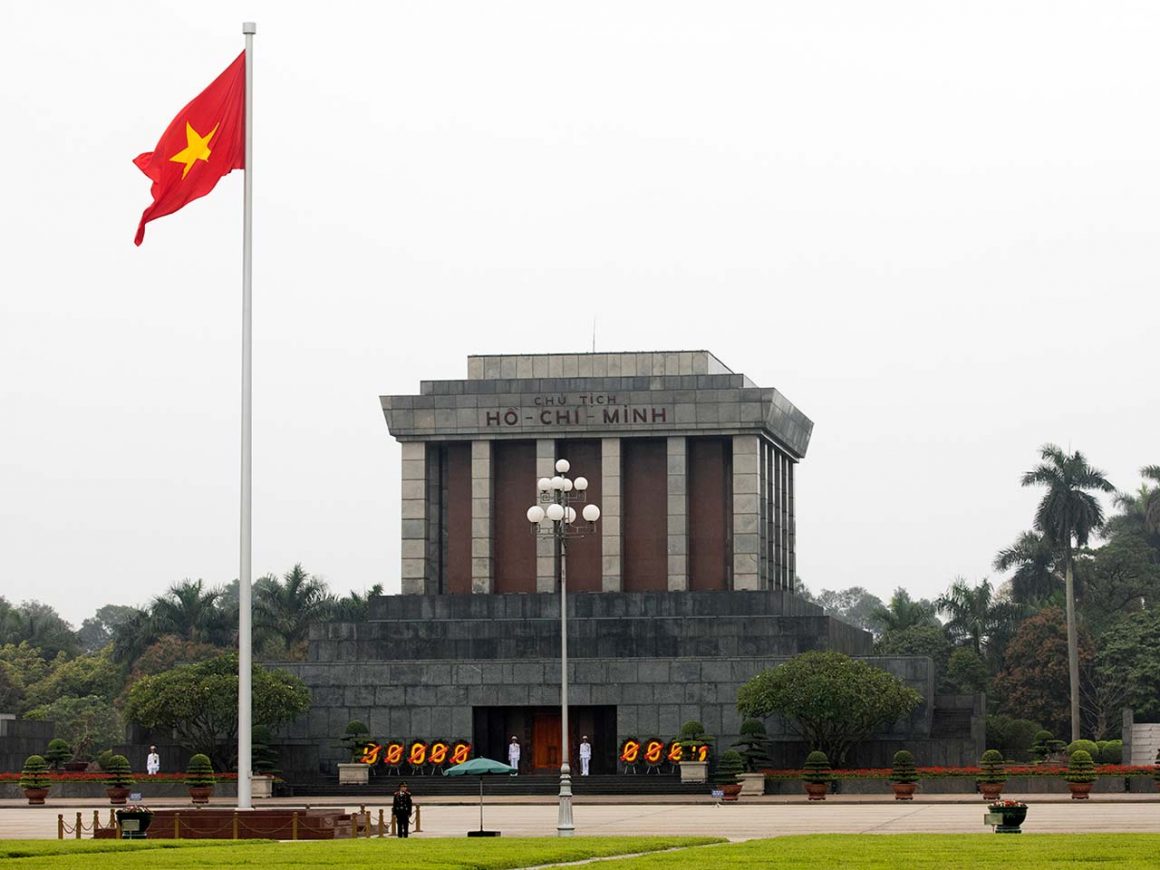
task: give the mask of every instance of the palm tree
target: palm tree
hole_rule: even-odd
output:
[[[901,630],[917,626],[939,626],[934,605],[925,599],[916,601],[911,599],[907,591],[899,586],[895,591],[888,605],[876,607],[870,615],[870,619],[882,628],[883,632]]]
[[[384,588],[382,583],[377,583],[364,593],[353,590],[347,595],[334,601],[331,615],[336,621],[349,622],[363,621],[367,618],[370,599],[384,594]]]
[[[1160,546],[1160,486],[1149,486],[1148,480],[1160,485],[1160,465],[1150,465],[1140,469],[1141,476],[1146,478],[1135,493],[1117,493],[1113,500],[1116,507],[1120,509],[1121,513],[1108,519],[1103,530],[1103,537],[1110,538],[1123,534],[1136,534],[1154,546]]]
[[[994,590],[988,579],[984,578],[979,585],[971,588],[963,578],[956,578],[947,592],[937,600],[937,608],[949,617],[945,627],[955,643],[968,643],[980,657],[990,638],[1002,627],[1020,616],[1023,609],[994,595]]]
[[[165,594],[154,599],[151,608],[151,616],[156,634],[173,634],[195,643],[218,643],[223,641],[230,632],[219,604],[222,593],[220,589],[206,589],[202,580],[193,581],[185,580],[178,584],[172,584]]]
[[[1015,570],[1010,579],[1010,595],[1013,602],[1030,605],[1041,605],[1062,589],[1064,579],[1054,570],[1058,555],[1043,534],[1030,531],[1022,533],[1011,546],[999,551],[993,563],[995,569],[1001,571]]]
[[[323,619],[329,614],[333,601],[323,581],[307,573],[299,562],[280,581],[272,577],[261,578],[254,586],[254,625],[256,630],[267,638],[279,637],[290,655],[297,655],[301,653],[309,634],[310,625]]]
[[[1042,485],[1048,488],[1036,511],[1035,526],[1062,557],[1065,579],[1066,613],[1068,643],[1070,704],[1072,740],[1080,739],[1080,681],[1074,587],[1073,548],[1086,546],[1091,533],[1104,524],[1104,514],[1099,501],[1088,491],[1114,492],[1114,488],[1101,471],[1092,468],[1078,450],[1069,456],[1054,444],[1047,444],[1041,450],[1042,463],[1022,476],[1022,486]]]

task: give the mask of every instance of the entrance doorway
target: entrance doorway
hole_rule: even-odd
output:
[[[558,775],[563,755],[561,749],[561,712],[559,707],[473,707],[473,738],[475,755],[507,762],[507,747],[514,735],[521,745],[520,774]],[[616,706],[569,706],[569,760],[573,776],[579,776],[578,748],[582,737],[588,736],[593,749],[591,774],[613,774],[617,768]]]

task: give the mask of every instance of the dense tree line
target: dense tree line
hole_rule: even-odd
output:
[[[1119,491],[1078,451],[1069,454],[1050,444],[1041,450],[1040,463],[1023,475],[1021,483],[1042,493],[1030,526],[994,555],[993,567],[1008,577],[996,586],[987,577],[974,584],[958,577],[937,600],[914,599],[900,587],[886,603],[860,587],[805,594],[832,614],[875,633],[878,653],[930,655],[936,666],[939,693],[986,692],[990,733],[1032,733],[1042,727],[1066,739],[1120,737],[1122,707],[1133,707],[1137,721],[1160,721],[1160,498],[1160,465],[1141,468],[1141,483],[1133,491]],[[1112,514],[1106,517],[1098,495],[1111,494]]]
[[[126,722],[148,725],[165,724],[142,692],[133,689],[158,675],[175,673],[183,667],[219,662],[237,649],[238,581],[212,588],[200,580],[176,583],[142,607],[105,605],[75,631],[51,606],[32,600],[15,605],[0,596],[0,710],[57,722],[57,732],[81,756],[122,741]],[[334,596],[322,579],[307,573],[299,563],[281,577],[264,575],[253,583],[254,657],[260,661],[302,660],[305,656],[310,624],[329,620],[356,620],[365,616],[368,599],[383,591],[379,584],[368,592]],[[203,734],[198,751],[206,751],[207,741]],[[270,715],[268,724],[279,719]]]

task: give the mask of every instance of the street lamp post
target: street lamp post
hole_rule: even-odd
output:
[[[552,539],[558,548],[560,557],[561,680],[562,760],[560,771],[558,826],[558,836],[571,836],[574,832],[570,767],[569,761],[567,623],[566,583],[567,577],[566,563],[567,541],[593,532],[600,515],[599,506],[590,503],[584,504],[581,514],[586,524],[577,524],[577,511],[572,505],[586,502],[587,481],[583,476],[572,480],[565,476],[571,468],[567,459],[558,459],[555,464],[555,476],[538,480],[538,501],[526,512],[534,536]]]

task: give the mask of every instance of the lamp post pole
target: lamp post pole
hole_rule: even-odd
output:
[[[558,459],[555,464],[556,475],[551,478],[541,478],[538,482],[539,500],[526,512],[533,534],[552,539],[559,548],[560,561],[561,677],[561,754],[559,805],[557,830],[559,836],[571,836],[574,831],[572,808],[572,788],[570,766],[567,635],[567,542],[569,538],[581,536],[595,532],[595,524],[600,515],[599,506],[585,503],[582,514],[585,524],[577,524],[577,510],[570,504],[585,502],[588,483],[584,477],[577,477],[574,481],[564,476],[570,469],[570,463],[565,459]]]

